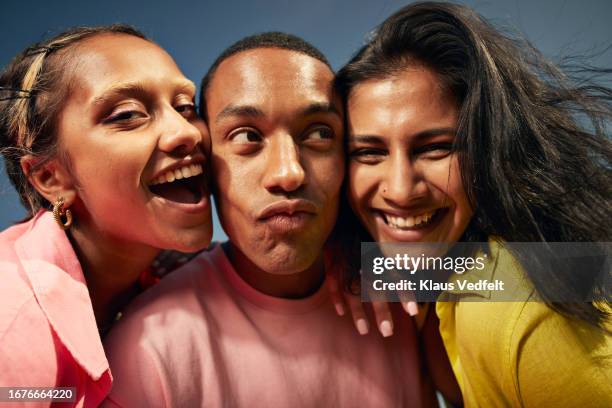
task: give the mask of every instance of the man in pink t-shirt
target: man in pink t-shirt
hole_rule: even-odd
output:
[[[135,301],[108,337],[105,345],[115,381],[108,406],[189,406],[309,407],[322,406],[354,407],[427,406],[434,402],[430,384],[422,378],[414,322],[396,315],[395,336],[384,338],[374,331],[363,337],[356,334],[349,317],[336,316],[324,285],[323,247],[335,223],[344,171],[342,104],[332,87],[334,74],[322,53],[297,37],[280,33],[267,33],[245,38],[227,49],[215,62],[203,80],[200,105],[211,132],[214,195],[221,223],[230,240],[195,258]]]

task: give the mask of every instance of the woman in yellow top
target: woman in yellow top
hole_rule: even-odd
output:
[[[338,75],[337,85],[347,104],[348,203],[339,221],[340,245],[350,263],[358,259],[358,241],[397,242],[598,242],[611,240],[612,147],[605,131],[611,113],[610,100],[612,93],[608,88],[572,84],[560,71],[526,43],[507,38],[467,7],[444,3],[419,3],[407,6],[388,18]],[[517,256],[502,245],[491,249],[485,273],[525,273],[533,290],[512,302],[438,302],[436,306],[440,332],[466,406],[612,406],[612,361],[608,298],[601,303],[555,303],[553,294],[572,289],[572,276],[531,269],[517,261]],[[603,293],[600,284],[588,282],[588,293]],[[347,265],[347,283],[356,275],[357,265]],[[378,324],[390,324],[379,314]],[[545,302],[529,301],[536,295]]]

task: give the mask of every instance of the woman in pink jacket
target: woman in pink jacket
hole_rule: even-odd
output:
[[[168,54],[137,31],[124,25],[74,29],[22,51],[0,75],[0,142],[8,175],[30,213],[29,219],[0,233],[0,387],[75,387],[73,399],[76,406],[97,406],[110,390],[112,379],[100,338],[116,318],[123,305],[140,290],[139,278],[162,248],[191,252],[207,246],[211,237],[210,203],[204,175],[209,147],[207,130],[194,109],[195,84],[186,79]],[[13,391],[4,397],[20,402]]]

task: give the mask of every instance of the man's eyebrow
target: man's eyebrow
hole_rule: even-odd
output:
[[[217,116],[215,120],[217,123],[223,119],[230,116],[238,116],[256,118],[265,116],[264,112],[260,109],[256,107],[249,105],[232,105],[230,104],[223,109]]]
[[[340,113],[336,106],[330,103],[313,103],[302,110],[302,115],[310,115],[320,113],[333,113],[340,116]]]

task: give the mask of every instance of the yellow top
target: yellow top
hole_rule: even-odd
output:
[[[555,312],[543,303],[534,301],[535,292],[531,289],[522,291],[522,297],[515,297],[518,301],[509,302],[479,301],[484,297],[490,297],[490,293],[463,291],[459,294],[455,291],[448,299],[458,295],[467,300],[462,302],[450,301],[436,303],[436,312],[440,320],[440,330],[449,358],[463,395],[465,407],[612,407],[612,336],[588,324],[571,320]],[[521,267],[508,250],[493,245],[487,268],[477,273],[474,269],[460,278],[475,281],[486,278],[490,281],[502,274],[515,274],[515,282],[520,281],[524,273]]]

